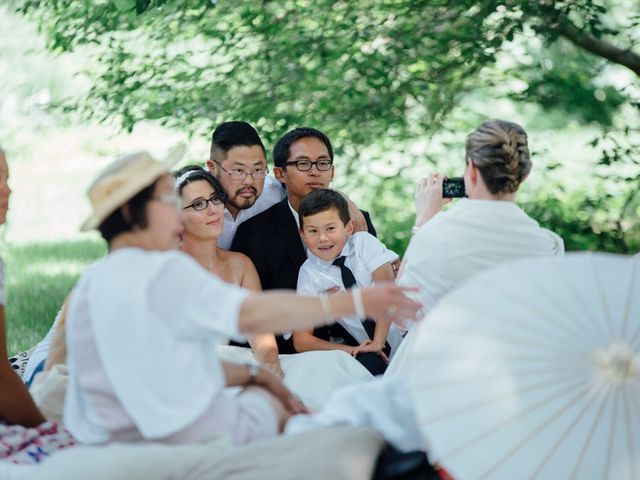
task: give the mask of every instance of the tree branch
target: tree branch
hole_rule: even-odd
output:
[[[568,22],[560,22],[557,27],[558,33],[576,45],[596,55],[604,58],[610,61],[624,66],[633,71],[636,75],[640,76],[640,54],[628,49],[622,49],[602,39],[582,31],[572,24]]]

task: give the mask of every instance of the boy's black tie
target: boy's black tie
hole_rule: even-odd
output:
[[[340,267],[342,281],[345,288],[348,289],[356,285],[357,283],[353,273],[345,264],[346,257],[342,256],[337,258],[333,261],[333,265]]]
[[[345,288],[348,289],[357,285],[357,283],[354,275],[350,268],[345,265],[346,257],[342,256],[335,259],[332,264],[339,267],[341,272],[342,281]],[[369,319],[363,320],[363,325],[370,339],[374,339],[375,326],[375,322]],[[390,352],[390,347],[386,341],[384,351],[388,356]]]
[[[352,346],[358,346],[359,342],[338,322],[333,324],[322,327],[316,327],[313,332],[313,335],[327,341],[337,341],[337,339],[342,339],[341,343]],[[366,352],[356,356],[356,360],[362,364],[373,376],[383,374],[387,366],[386,362],[376,353],[372,352]],[[353,273],[345,264],[345,257],[338,257],[333,261],[333,265],[338,266],[341,272],[342,283],[346,289],[357,286],[357,283]],[[374,339],[375,322],[367,319],[363,323],[365,329],[370,339]],[[385,354],[389,355],[390,349],[387,343],[385,346]]]

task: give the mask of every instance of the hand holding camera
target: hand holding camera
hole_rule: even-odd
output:
[[[416,217],[415,226],[420,227],[440,211],[442,210],[443,206],[450,202],[452,198],[466,197],[463,178],[459,177],[448,179],[441,173],[432,173],[418,182],[415,195]]]

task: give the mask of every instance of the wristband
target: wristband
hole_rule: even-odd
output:
[[[351,289],[354,306],[355,313],[357,317],[361,320],[365,320],[367,318],[363,304],[362,293],[360,288],[353,288]]]
[[[334,317],[331,308],[330,302],[326,294],[323,293],[319,295],[319,298],[323,313],[325,322],[327,324],[333,323]]]

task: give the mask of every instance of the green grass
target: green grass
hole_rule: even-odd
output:
[[[35,243],[16,245],[4,245],[1,250],[5,265],[5,285],[7,296],[5,309],[8,349],[10,355],[23,351],[36,344],[48,331],[66,295],[70,292],[80,275],[87,266],[106,253],[106,244],[98,238],[54,243]]]

